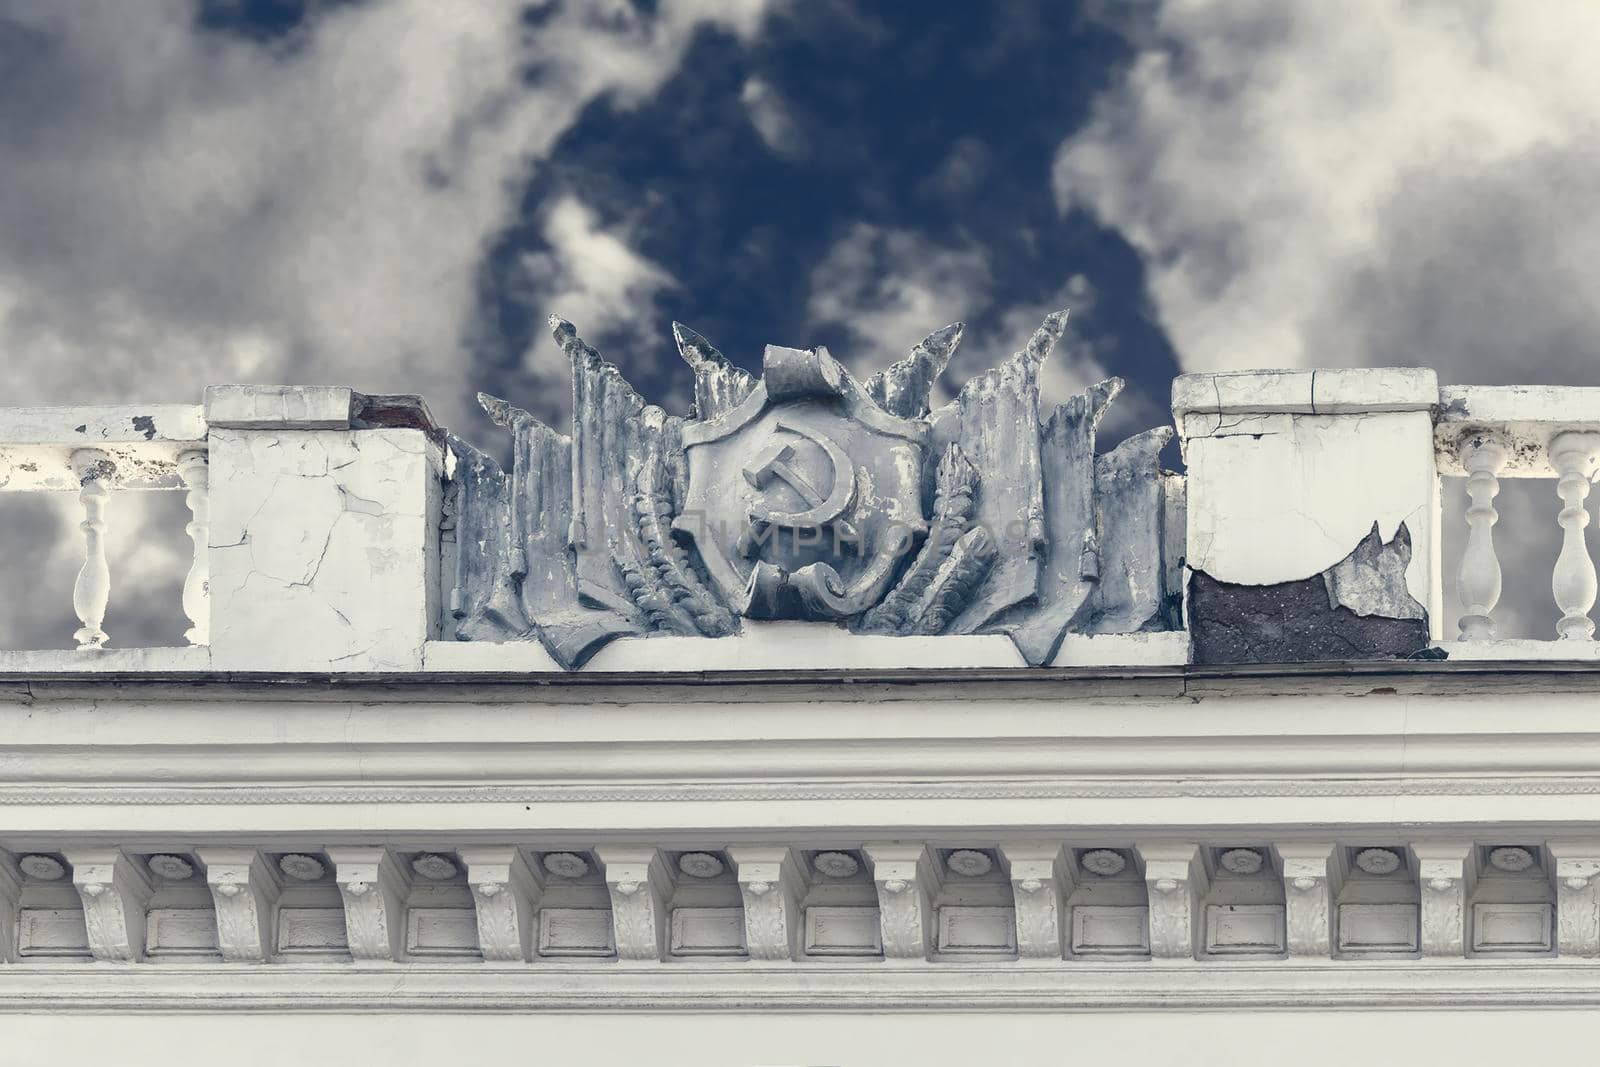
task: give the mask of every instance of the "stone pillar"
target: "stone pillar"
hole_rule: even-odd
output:
[[[407,398],[385,398],[387,407],[344,388],[222,386],[208,389],[210,530],[208,547],[212,664],[215,669],[358,671],[420,669],[424,644],[437,629],[438,550],[442,457],[420,405]]]
[[[1259,371],[1185,375],[1173,382],[1173,408],[1187,466],[1187,607],[1196,663],[1279,662],[1406,656],[1441,638],[1439,495],[1432,408],[1440,402],[1436,377],[1432,370],[1378,368],[1358,370]],[[1287,620],[1287,626],[1250,626],[1250,618]]]

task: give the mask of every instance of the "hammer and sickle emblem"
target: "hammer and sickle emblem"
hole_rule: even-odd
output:
[[[783,482],[796,492],[808,506],[806,510],[795,512],[775,511],[760,504],[751,505],[749,519],[753,525],[804,529],[817,528],[832,524],[843,539],[854,540],[855,530],[840,518],[854,503],[856,491],[855,470],[849,458],[840,446],[828,436],[801,423],[779,418],[775,424],[775,430],[789,432],[812,441],[822,449],[831,470],[831,487],[826,496],[794,465],[795,451],[792,443],[774,440],[768,443],[742,470],[744,479],[757,490],[764,489],[775,480]]]

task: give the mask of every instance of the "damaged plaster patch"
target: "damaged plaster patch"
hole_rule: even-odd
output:
[[[1403,522],[1390,542],[1382,543],[1377,524],[1347,556],[1322,573],[1300,580],[1263,585],[1244,585],[1220,581],[1201,570],[1192,571],[1189,587],[1189,615],[1196,664],[1274,663],[1406,658],[1429,646],[1427,611],[1407,590],[1406,573],[1411,557],[1411,538]]]
[[[1372,529],[1349,555],[1323,573],[1330,609],[1344,606],[1360,616],[1379,616],[1401,619],[1427,619],[1426,608],[1411,595],[1407,586],[1407,573],[1412,555],[1411,537],[1407,525],[1402,521],[1389,543],[1382,542],[1378,523],[1374,522]]]

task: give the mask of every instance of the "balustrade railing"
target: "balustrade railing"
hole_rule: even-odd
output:
[[[207,533],[208,458],[205,417],[199,405],[146,405],[119,407],[73,407],[12,409],[0,421],[0,492],[76,492],[82,514],[83,561],[73,587],[72,605],[81,625],[74,635],[79,651],[102,651],[110,638],[104,626],[114,578],[107,554],[107,530],[115,515],[113,497],[122,491],[185,490],[191,520],[186,528],[193,545],[192,561],[183,586],[182,607],[191,624],[186,636],[191,645],[206,645],[209,640]]]
[[[1551,568],[1551,592],[1557,613],[1553,629],[1558,646],[1574,652],[1594,648],[1595,625],[1590,616],[1600,585],[1584,532],[1591,522],[1587,504],[1591,486],[1600,470],[1600,388],[1510,387],[1448,387],[1442,390],[1435,434],[1440,475],[1465,477],[1467,540],[1456,577],[1460,605],[1459,640],[1480,643],[1502,639],[1493,616],[1502,594],[1502,571],[1494,533],[1499,516],[1493,504],[1504,478],[1552,480],[1559,505],[1554,518],[1562,533],[1561,548]]]
[[[1189,447],[1187,563],[1239,588],[1299,578],[1352,547],[1375,518],[1389,539],[1402,518],[1407,526],[1408,593],[1428,606],[1433,641],[1444,641],[1452,658],[1600,658],[1591,612],[1600,593],[1600,576],[1586,542],[1592,484],[1600,470],[1600,388],[1438,387],[1426,372],[1377,370],[1364,372],[1242,372],[1188,381],[1174,410]],[[76,494],[83,559],[72,592],[78,650],[107,649],[106,618],[117,577],[106,548],[120,493],[181,490],[188,508],[191,561],[181,590],[187,642],[231,668],[270,663],[274,668],[303,669],[326,665],[421,669],[424,656],[463,650],[438,638],[427,592],[447,522],[438,492],[442,474],[428,457],[427,428],[372,407],[377,401],[338,388],[218,387],[207,404],[11,409],[0,415],[0,491]],[[1562,536],[1549,561],[1551,624],[1538,645],[1507,633],[1502,547],[1526,554],[1527,529],[1507,529],[1496,506],[1504,479],[1542,479],[1554,488],[1548,533]],[[262,545],[271,573],[256,579],[257,556],[238,560],[212,641],[210,577],[211,431],[215,429],[222,494],[216,498],[229,545],[242,537]],[[1455,582],[1460,618],[1442,633],[1439,506],[1440,488],[1465,500],[1463,529],[1452,521],[1441,537],[1465,537]],[[287,620],[321,620],[326,640],[297,633],[274,644]],[[255,494],[276,501],[271,507],[230,508],[222,502]],[[381,513],[416,523],[401,537],[391,525],[365,526]],[[483,647],[483,662],[507,663],[505,647]],[[1392,454],[1405,476],[1372,470]],[[1387,601],[1356,588],[1376,605],[1370,613],[1385,614]],[[402,613],[372,610],[378,602],[406,604]],[[368,496],[391,491],[399,495],[380,503]],[[303,576],[322,574],[315,590]]]

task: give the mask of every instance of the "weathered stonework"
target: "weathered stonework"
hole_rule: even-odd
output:
[[[1407,658],[1428,647],[1430,640],[1425,609],[1406,592],[1404,573],[1411,556],[1410,534],[1403,523],[1389,543],[1381,543],[1376,525],[1349,555],[1321,574],[1308,579],[1264,585],[1224,583],[1197,569],[1191,574],[1188,593],[1188,614],[1193,643],[1193,661],[1202,664],[1277,663]]]
[[[331,670],[394,670],[420,667],[425,642],[434,634],[437,598],[427,575],[437,575],[440,451],[427,432],[414,429],[285,429],[277,417],[271,430],[213,428],[209,440],[213,478],[210,490],[211,663],[221,669],[285,669],[318,660]]]
[[[562,436],[504,400],[482,397],[485,408],[513,437],[512,470],[452,437],[453,471],[448,491],[449,595],[452,635],[460,640],[539,640],[562,667],[582,666],[605,642],[622,635],[730,636],[743,618],[840,622],[856,632],[881,635],[1008,634],[1029,664],[1049,663],[1067,633],[1126,633],[1176,627],[1171,571],[1164,557],[1169,490],[1157,458],[1171,431],[1155,430],[1097,457],[1094,429],[1122,382],[1106,381],[1045,415],[1038,410],[1038,369],[1066,326],[1065,311],[1050,316],[1022,350],[998,368],[969,381],[950,405],[929,412],[928,391],[962,337],[959,324],[931,334],[902,362],[861,384],[823,349],[767,348],[759,379],[737,369],[703,338],[679,325],[674,334],[696,377],[696,407],[688,417],[670,416],[645,401],[562,320],[552,319],[554,337],[573,364],[574,431]]]

